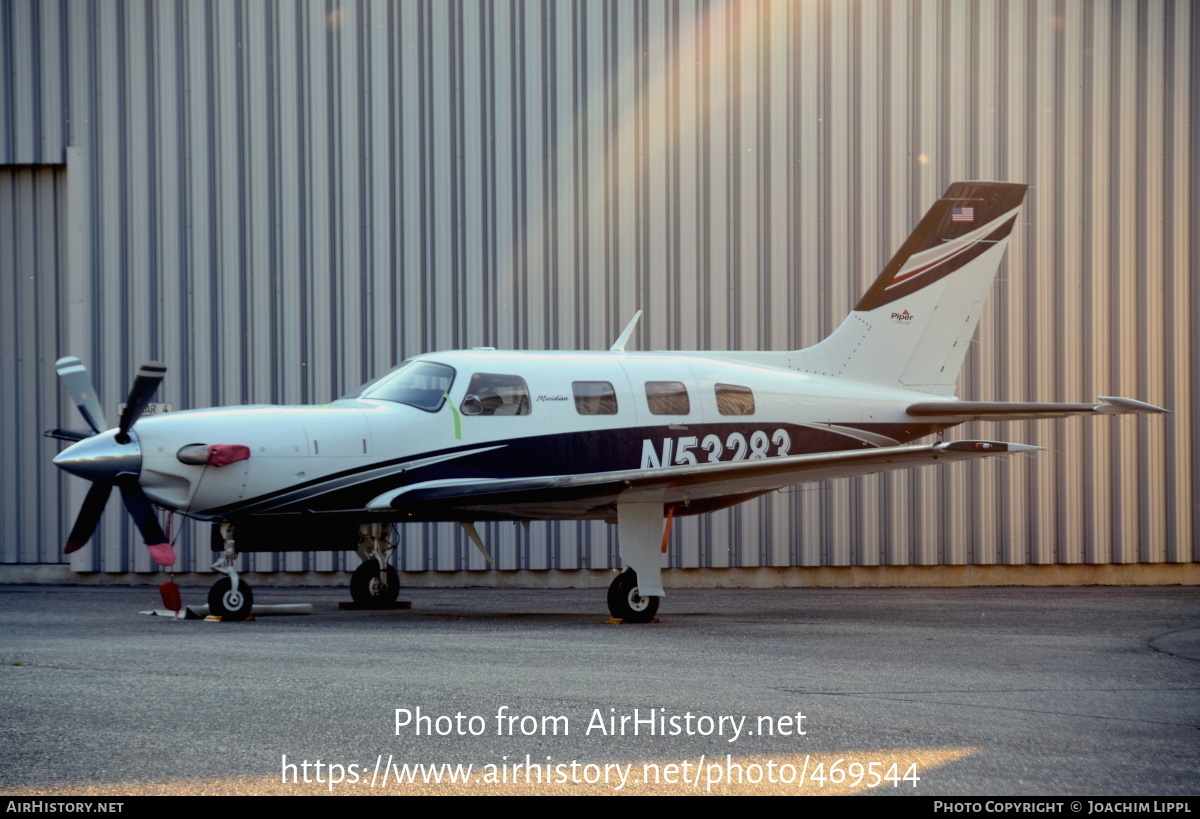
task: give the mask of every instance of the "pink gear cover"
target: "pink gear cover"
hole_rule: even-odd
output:
[[[176,561],[176,555],[170,543],[162,543],[158,544],[145,544],[153,560],[157,563],[163,566],[172,566]]]

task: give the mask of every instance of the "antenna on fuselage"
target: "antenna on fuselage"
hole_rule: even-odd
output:
[[[621,334],[610,348],[610,351],[623,352],[627,342],[643,312],[639,309],[635,313]]]

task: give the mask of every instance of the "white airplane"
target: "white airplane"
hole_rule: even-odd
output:
[[[74,552],[90,539],[113,486],[117,486],[155,561],[167,567],[176,561],[152,506],[213,523],[220,578],[209,593],[211,611],[238,619],[249,614],[253,593],[235,569],[237,552],[357,548],[363,560],[351,579],[352,597],[364,605],[393,603],[400,585],[390,562],[392,523],[457,520],[487,557],[474,522],[601,519],[617,524],[620,556],[626,566],[609,587],[610,614],[625,621],[651,621],[664,594],[660,571],[672,517],[718,510],[794,484],[1033,450],[1039,447],[979,440],[910,443],[966,421],[1052,418],[1076,414],[1157,413],[1165,410],[1132,399],[1103,397],[1093,404],[962,402],[953,395],[960,368],[1026,192],[1025,184],[957,182],[934,204],[845,321],[824,341],[808,349],[780,352],[625,352],[638,315],[605,352],[518,352],[481,348],[416,356],[343,398],[323,406],[239,406],[176,412],[137,419],[166,372],[163,363],[151,362],[140,369],[116,429],[108,430],[87,373],[77,357],[58,360],[57,371],[92,432],[54,430],[46,434],[76,441],[53,460],[60,468],[93,482],[65,549]]]

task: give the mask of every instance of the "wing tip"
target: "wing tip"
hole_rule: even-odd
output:
[[[937,446],[946,451],[994,454],[1007,454],[1036,451],[1041,451],[1046,448],[1040,446],[1005,442],[970,440],[946,442]]]
[[[1096,408],[1097,412],[1120,414],[1128,413],[1137,414],[1171,414],[1171,410],[1133,399],[1116,396],[1098,396],[1099,400],[1104,403]]]

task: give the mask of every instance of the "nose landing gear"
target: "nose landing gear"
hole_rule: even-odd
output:
[[[236,550],[233,525],[229,523],[222,523],[219,530],[224,543],[224,550],[212,568],[227,575],[216,581],[210,589],[208,596],[209,613],[225,620],[245,620],[251,615],[253,607],[253,594],[249,585],[240,579],[236,567]]]
[[[253,608],[253,594],[249,585],[239,580],[235,588],[233,580],[229,577],[222,577],[210,589],[208,595],[209,614],[221,617],[226,620],[244,620],[249,616]]]

